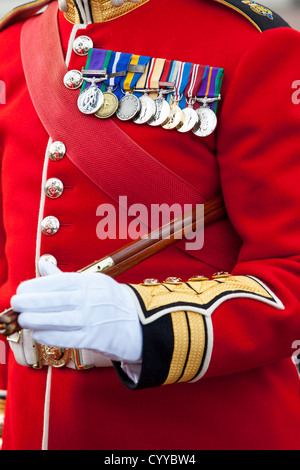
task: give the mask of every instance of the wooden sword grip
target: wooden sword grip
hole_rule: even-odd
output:
[[[0,335],[7,336],[9,336],[21,330],[21,328],[18,322],[19,313],[14,312],[12,309],[9,309],[5,311],[0,315]]]

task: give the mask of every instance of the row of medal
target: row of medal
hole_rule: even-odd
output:
[[[224,70],[216,67],[202,66],[195,64],[147,57],[98,49],[90,49],[88,56],[86,67],[80,71],[74,70],[68,71],[64,78],[64,83],[67,88],[73,90],[81,87],[81,92],[78,98],[78,108],[83,114],[95,116],[100,119],[105,119],[116,115],[121,121],[132,121],[137,124],[147,124],[153,127],[160,126],[168,130],[176,129],[179,133],[186,133],[192,131],[196,136],[205,137],[213,133],[217,125],[217,118],[216,113],[217,103],[221,98],[220,94]]]

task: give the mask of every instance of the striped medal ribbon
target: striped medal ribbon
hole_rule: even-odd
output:
[[[177,70],[175,81],[175,89],[174,93],[170,98],[172,103],[170,107],[170,114],[168,118],[162,125],[163,129],[172,130],[182,126],[184,123],[184,114],[182,110],[186,107],[186,100],[185,96],[184,91],[188,84],[192,63],[188,63],[177,61],[177,64],[174,65],[174,72]]]
[[[206,67],[197,64],[193,64],[190,71],[189,81],[187,86],[185,89],[185,95],[187,106],[183,109],[184,117],[184,124],[177,126],[178,132],[182,133],[186,133],[192,130],[198,124],[199,120],[199,116],[194,107],[196,100],[197,95],[200,89],[205,73]]]
[[[133,92],[135,88],[137,83],[141,76],[145,72],[146,66],[150,59],[150,57],[143,56],[137,55],[132,55],[127,75],[121,82],[120,87],[121,92],[124,94],[123,98],[120,100],[118,109],[116,114],[119,119],[123,121],[130,121],[137,117],[141,110],[141,103],[138,97]]]
[[[109,61],[112,51],[94,49],[90,49],[88,55],[86,69],[83,70],[84,80],[81,91],[77,101],[79,110],[84,114],[95,114],[100,109],[104,102],[103,92],[101,90],[101,83],[106,79],[106,67]]]
[[[204,76],[196,101],[202,104],[197,110],[199,118],[198,124],[194,127],[193,132],[196,136],[202,137],[206,137],[212,134],[215,130],[217,126],[217,118],[216,113],[218,101],[220,101],[221,97],[220,93],[224,75],[224,69],[206,66]]]

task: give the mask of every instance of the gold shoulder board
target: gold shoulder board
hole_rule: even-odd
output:
[[[289,24],[284,20],[276,13],[270,9],[261,5],[254,1],[248,0],[213,0],[232,9],[244,16],[246,18],[261,32],[271,29],[283,27],[287,27],[290,28]]]

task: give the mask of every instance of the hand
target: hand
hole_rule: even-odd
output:
[[[62,348],[91,349],[99,352],[114,360],[137,361],[141,359],[142,349],[142,331],[137,312],[134,295],[128,286],[119,283],[104,274],[72,273],[63,273],[51,263],[43,261],[38,265],[42,277],[21,283],[17,290],[17,294],[11,298],[11,305],[14,310],[21,313],[18,320],[22,328],[33,330],[33,337],[38,343]]]

